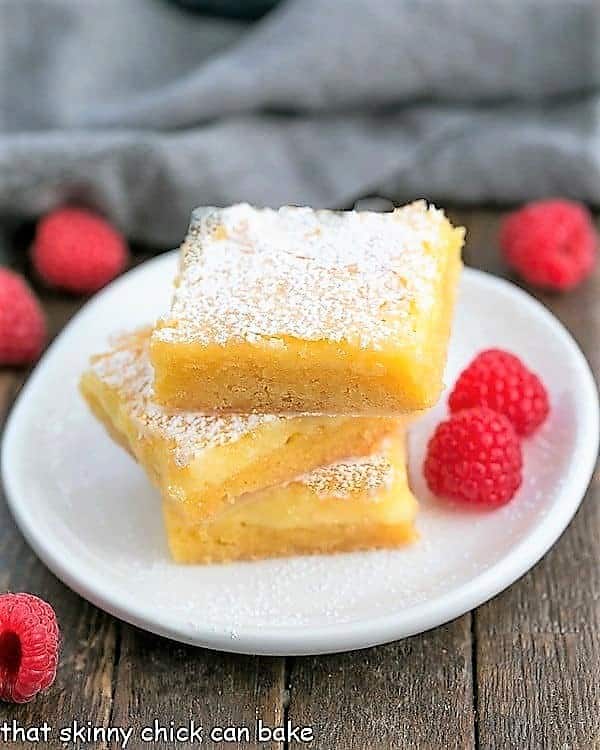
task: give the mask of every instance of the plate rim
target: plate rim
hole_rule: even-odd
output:
[[[533,535],[529,534],[490,567],[451,591],[397,612],[338,624],[331,623],[312,628],[294,625],[271,628],[262,626],[237,627],[235,637],[228,628],[192,626],[138,604],[133,600],[107,592],[107,585],[97,576],[90,582],[72,570],[68,554],[61,557],[42,533],[37,532],[17,500],[18,491],[13,485],[13,474],[7,470],[14,432],[18,430],[20,410],[32,385],[41,374],[47,357],[78,321],[103,297],[145,270],[148,264],[164,262],[173,256],[171,252],[159,255],[126,273],[88,301],[61,331],[27,379],[7,415],[2,441],[0,461],[3,485],[7,504],[20,531],[35,553],[49,570],[76,593],[108,613],[130,624],[160,636],[190,645],[235,653],[278,656],[335,653],[365,648],[411,636],[444,624],[479,606],[513,584],[534,566],[561,536],[580,506],[595,468],[600,440],[600,418],[597,386],[587,360],[570,332],[544,305],[522,289],[509,281],[477,269],[465,268],[462,274],[470,280],[518,297],[523,304],[552,329],[570,351],[591,407],[585,411],[581,430],[591,436],[577,462],[570,464],[568,501],[540,520]]]

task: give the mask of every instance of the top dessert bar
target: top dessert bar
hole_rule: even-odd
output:
[[[388,213],[316,211],[309,208],[256,209],[246,204],[196,210],[181,250],[180,266],[170,313],[157,324],[151,338],[151,357],[155,372],[155,398],[165,405],[208,412],[397,415],[427,408],[438,399],[441,389],[464,231],[451,225],[442,212],[420,201]]]

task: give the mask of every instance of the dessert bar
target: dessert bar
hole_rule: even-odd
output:
[[[81,381],[81,390],[91,409],[116,439],[123,443],[144,468],[165,497],[173,501],[193,519],[205,520],[247,493],[287,481],[316,467],[344,458],[368,454],[389,434],[398,429],[398,418],[315,417],[258,415],[242,415],[206,416],[195,413],[169,410],[153,402],[152,386],[153,374],[149,359],[149,331],[145,330],[122,337],[111,351],[93,358]]]
[[[271,557],[397,547],[416,539],[414,524],[417,504],[408,487],[405,460],[405,435],[396,435],[381,452],[365,458],[342,462],[321,468],[288,483],[256,492],[243,503],[234,505],[208,523],[193,523],[168,499],[162,503],[170,550],[175,560],[181,563],[200,563],[258,559]]]
[[[463,228],[454,228],[441,211],[419,201],[389,213],[316,211],[309,208],[256,209],[246,204],[196,210],[181,250],[180,268],[170,313],[158,322],[151,339],[151,357],[155,370],[155,395],[161,403],[174,407],[224,413],[303,413],[341,415],[398,415],[422,410],[434,404],[440,395],[463,240]]]

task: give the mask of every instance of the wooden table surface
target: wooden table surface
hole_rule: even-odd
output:
[[[52,689],[27,706],[0,705],[0,722],[16,720],[21,727],[37,727],[45,720],[54,728],[70,726],[74,720],[100,727],[135,727],[135,735],[157,716],[163,725],[187,726],[191,717],[206,727],[254,726],[258,718],[272,726],[286,721],[314,728],[315,741],[304,746],[291,741],[290,746],[337,750],[484,748],[498,750],[592,750],[600,747],[600,529],[599,482],[596,474],[579,513],[556,545],[530,573],[492,601],[444,626],[402,641],[351,653],[313,657],[274,658],[231,655],[188,647],[142,632],[98,610],[62,585],[35,557],[17,529],[3,500],[0,504],[0,590],[33,592],[54,604],[62,628],[63,648],[57,680]],[[561,296],[537,295],[576,337],[598,378],[600,374],[600,271],[574,293]],[[468,228],[466,263],[502,275],[506,273],[497,251],[498,212],[457,210],[450,213]],[[54,336],[82,303],[45,292],[43,298]],[[0,409],[5,416],[24,378],[24,372],[0,371]],[[203,748],[288,747],[288,743],[212,743],[204,736]],[[139,738],[130,740],[127,748],[191,747],[167,741],[145,744]],[[17,741],[5,747],[64,747],[56,739],[44,744]],[[121,747],[117,741],[98,742],[84,747]]]

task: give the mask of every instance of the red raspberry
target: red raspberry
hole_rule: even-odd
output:
[[[534,285],[555,290],[570,290],[590,275],[594,266],[598,241],[590,215],[584,206],[575,202],[557,199],[529,203],[507,216],[500,229],[500,244],[506,260],[525,280]]]
[[[48,285],[83,294],[95,292],[121,273],[127,264],[128,252],[125,241],[121,234],[103,218],[87,210],[72,208],[62,208],[52,212],[39,221],[32,248],[32,260],[37,273]]]
[[[475,408],[462,411],[439,424],[429,442],[423,470],[426,481],[431,491],[438,496],[461,500],[478,507],[494,507],[502,505],[512,499],[522,482],[522,455],[519,440],[511,424],[503,415],[486,408]]]
[[[46,338],[46,325],[44,315],[39,303],[23,277],[5,268],[0,268],[0,365],[19,365],[31,363],[37,359],[43,348]]]
[[[59,641],[59,630],[55,614],[51,606],[42,600],[32,595],[24,593],[13,594],[9,593],[0,595],[0,700],[22,703],[28,702],[39,692],[47,688],[54,682],[58,663]]]
[[[471,407],[484,406],[503,414],[510,420],[517,433],[522,436],[530,436],[547,418],[550,409],[547,391],[538,376],[529,370],[519,358],[508,352],[497,349],[490,349],[480,353],[460,375],[449,398],[449,408],[452,413]]]

